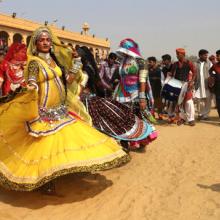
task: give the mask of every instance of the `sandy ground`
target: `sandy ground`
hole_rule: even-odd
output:
[[[27,220],[47,220],[51,219],[58,220],[114,220],[220,220],[220,127],[216,113],[213,109],[210,122],[198,122],[195,127],[170,125],[158,125],[159,137],[156,141],[149,145],[144,152],[131,152],[132,161],[125,166],[97,174],[78,174],[66,176],[58,179],[56,183],[59,196],[49,196],[43,195],[39,192],[26,193],[7,191],[0,187],[0,220],[6,219]]]

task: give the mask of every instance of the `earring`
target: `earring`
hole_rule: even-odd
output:
[[[55,54],[54,53],[54,49],[52,45],[50,48],[51,53]]]
[[[35,47],[32,51],[32,54],[36,56],[38,55],[38,53]]]

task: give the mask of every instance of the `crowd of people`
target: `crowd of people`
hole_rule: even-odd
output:
[[[121,41],[118,50],[109,54],[108,58],[104,61],[97,63],[91,51],[85,46],[78,46],[74,48],[70,45],[63,45],[47,26],[36,29],[27,48],[23,43],[12,43],[7,52],[2,48],[0,52],[0,159],[0,185],[13,190],[28,191],[41,187],[45,193],[55,193],[54,179],[65,174],[77,172],[91,172],[113,168],[130,161],[129,150],[139,150],[157,138],[157,132],[153,124],[165,119],[165,115],[169,123],[195,125],[195,113],[194,102],[197,106],[199,120],[208,118],[211,105],[211,98],[215,95],[217,109],[220,117],[220,51],[216,52],[216,62],[210,63],[208,59],[208,51],[203,49],[199,51],[199,59],[195,64],[185,58],[185,51],[182,47],[176,50],[178,61],[173,63],[170,54],[162,55],[162,65],[158,63],[155,57],[150,57],[145,60],[141,55],[138,44],[133,40],[128,38]]]
[[[178,125],[187,124],[191,126],[195,126],[195,104],[198,114],[198,120],[208,120],[211,107],[212,99],[215,103],[220,118],[219,105],[219,72],[217,69],[220,58],[219,56],[220,50],[216,51],[216,56],[213,55],[208,58],[208,51],[202,48],[198,53],[198,60],[194,63],[186,58],[186,51],[182,48],[176,49],[176,54],[178,61],[174,62],[169,54],[162,55],[162,68],[158,65],[155,57],[148,57],[148,64],[149,76],[154,98],[154,106],[158,115],[158,120],[163,120],[164,113],[168,115],[168,122],[173,123],[177,122]]]

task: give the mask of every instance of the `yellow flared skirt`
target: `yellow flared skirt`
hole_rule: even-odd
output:
[[[35,94],[29,92],[25,94],[19,95],[13,100],[7,103],[0,105],[0,184],[9,189],[24,191],[30,191],[61,175],[77,172],[88,172],[109,169],[120,165],[128,161],[129,157],[113,139],[99,132],[84,122],[77,120],[54,133],[47,136],[35,137],[28,134],[25,125],[25,121],[32,119],[37,115],[37,99]]]

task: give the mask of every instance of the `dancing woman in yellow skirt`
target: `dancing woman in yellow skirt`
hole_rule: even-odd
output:
[[[120,165],[128,161],[129,157],[113,139],[99,132],[90,126],[88,123],[81,121],[77,115],[65,106],[66,98],[67,94],[66,83],[71,81],[71,75],[65,74],[64,70],[69,69],[71,64],[71,57],[67,48],[63,47],[58,40],[47,27],[41,27],[34,32],[28,48],[28,58],[27,69],[25,75],[28,85],[28,92],[19,94],[11,101],[0,105],[0,184],[3,186],[13,190],[26,191],[30,191],[41,186],[57,177],[70,173],[79,172],[86,172],[109,169]]]

